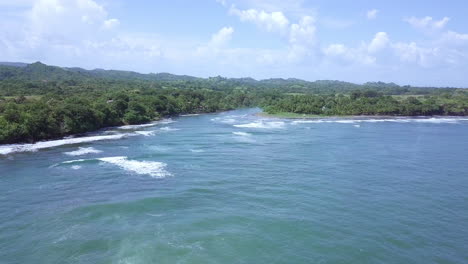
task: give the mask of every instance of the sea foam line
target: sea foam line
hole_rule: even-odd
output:
[[[125,156],[117,156],[115,157],[109,157],[90,159],[79,159],[66,161],[56,164],[50,167],[56,167],[62,165],[72,165],[72,169],[81,168],[78,164],[92,162],[99,162],[99,161],[115,165],[127,171],[130,171],[138,174],[149,175],[155,178],[163,178],[172,175],[165,169],[167,164],[162,162],[150,161],[144,161],[130,160]]]
[[[243,128],[249,128],[268,129],[277,129],[284,128],[285,124],[284,122],[280,121],[273,121],[269,122],[261,121],[256,121],[258,122],[253,122],[251,123],[234,125],[234,127]]]
[[[118,129],[125,130],[132,130],[142,128],[155,126],[161,124],[167,124],[174,123],[175,121],[171,119],[164,119],[162,120],[153,122],[146,124],[132,125],[128,125],[117,127]]]
[[[239,136],[248,137],[252,136],[252,134],[245,132],[238,132],[236,131],[231,133],[234,135]]]
[[[434,124],[444,123],[455,124],[461,121],[468,121],[468,118],[394,118],[390,119],[353,119],[331,120],[326,120],[322,119],[316,120],[299,120],[291,122],[294,125],[300,124],[317,123],[340,123],[345,124],[366,123],[377,123],[384,122],[407,123],[413,122],[418,123],[436,123]]]
[[[79,156],[89,154],[95,154],[103,152],[100,150],[98,150],[92,147],[79,147],[78,150],[67,152],[63,153],[70,156]]]
[[[133,134],[123,133],[125,134],[109,135],[104,135],[83,137],[73,138],[68,138],[64,139],[47,141],[43,141],[32,144],[20,144],[8,145],[0,146],[0,155],[7,155],[12,153],[25,152],[32,152],[37,151],[43,149],[51,148],[59,146],[77,144],[82,143],[86,143],[105,140],[115,140],[124,138],[129,136],[133,136],[137,134]]]
[[[149,175],[155,178],[163,178],[167,176],[172,176],[166,169],[167,164],[162,162],[148,161],[144,161],[128,160],[128,158],[124,156],[120,156],[118,157],[113,157],[99,158],[98,160],[115,165],[125,170],[134,172],[138,174],[144,174]]]

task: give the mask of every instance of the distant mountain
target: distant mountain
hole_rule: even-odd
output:
[[[19,67],[25,67],[29,64],[26,63],[16,62],[0,62],[0,65],[6,66]]]
[[[416,87],[406,86],[400,86],[394,83],[374,82],[368,82],[361,85],[348,82],[333,80],[318,80],[312,82],[294,78],[282,79],[284,78],[273,78],[262,80],[257,80],[249,77],[241,78],[228,78],[220,76],[205,78],[201,78],[185,75],[178,75],[167,73],[154,73],[144,74],[132,71],[110,70],[98,69],[88,70],[77,67],[64,67],[52,66],[37,62],[31,64],[16,62],[0,62],[0,81],[5,80],[21,80],[46,82],[51,81],[71,81],[75,82],[91,80],[134,81],[184,82],[207,82],[211,84],[213,88],[227,84],[242,87],[249,86],[253,86],[261,88],[287,88],[292,92],[302,92],[305,90],[313,92],[339,92],[357,89],[399,90],[403,94],[407,89]]]
[[[99,79],[122,80],[134,80],[157,81],[193,81],[201,78],[184,75],[177,75],[166,73],[157,73],[143,74],[130,71],[108,70],[99,69],[89,70],[77,67],[63,67],[51,66],[38,62],[30,64],[22,63],[1,62],[0,65],[0,80],[15,79],[26,79],[32,81],[57,81],[83,79]]]

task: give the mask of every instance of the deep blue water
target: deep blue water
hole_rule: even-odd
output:
[[[306,263],[468,263],[468,121],[456,119],[330,120],[306,122],[276,119],[265,119],[252,115],[259,109],[248,109],[216,114],[182,117],[151,126],[118,128],[89,137],[83,142],[73,139],[33,146],[0,146],[0,212],[0,263]]]

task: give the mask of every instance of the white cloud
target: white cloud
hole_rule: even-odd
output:
[[[225,44],[231,40],[234,29],[231,27],[224,27],[216,33],[212,35],[211,41],[210,42],[210,46],[216,47],[220,47],[225,45]]]
[[[283,1],[279,0],[235,0],[239,8],[231,7],[230,14],[265,31],[270,32],[280,40],[272,44],[273,48],[262,48],[263,40],[256,39],[255,47],[236,47],[230,42],[234,34],[241,36],[243,28],[221,27],[203,40],[190,38],[185,34],[176,40],[148,32],[136,33],[126,32],[118,25],[125,22],[113,17],[101,0],[30,0],[0,1],[0,7],[8,6],[0,11],[0,56],[2,60],[17,61],[33,61],[40,60],[52,65],[112,68],[142,71],[164,71],[202,76],[215,75],[266,77],[328,78],[365,81],[389,76],[388,72],[393,72],[394,81],[401,81],[400,76],[406,75],[415,80],[420,77],[410,76],[409,70],[424,72],[433,67],[438,70],[450,69],[451,76],[455,76],[468,67],[468,34],[446,30],[448,18],[437,20],[430,18],[408,19],[412,25],[431,34],[426,34],[416,42],[409,40],[393,43],[387,32],[379,32],[365,41],[343,42],[339,34],[327,34],[326,28],[344,29],[353,23],[338,19],[331,22],[301,6],[302,0]],[[427,80],[445,82],[434,74],[422,80]],[[217,0],[229,8],[231,0]],[[327,38],[333,38],[329,43],[321,44]],[[325,39],[319,39],[320,32],[324,32]],[[8,10],[15,10],[15,15],[9,14]]]
[[[266,30],[270,32],[285,32],[289,24],[289,21],[283,13],[279,11],[271,12],[267,12],[263,10],[251,9],[246,10],[242,10],[238,9],[233,5],[228,12],[232,15],[235,15],[239,17],[241,21],[246,22],[252,22],[261,28]]]
[[[450,18],[446,17],[445,17],[440,20],[435,20],[431,17],[429,16],[425,16],[427,17],[421,18],[412,17],[404,19],[404,21],[408,23],[415,28],[425,30],[438,30],[443,29],[448,22],[449,22]]]
[[[379,11],[380,10],[374,9],[367,11],[367,15],[366,13],[367,19],[372,20],[377,18],[377,15]]]
[[[443,44],[451,46],[466,46],[464,47],[468,48],[468,34],[466,34],[458,33],[453,31],[449,31],[445,33],[444,33],[440,41],[441,42],[443,42]]]
[[[393,47],[397,56],[402,60],[400,61],[406,62],[415,63],[423,67],[429,67],[434,66],[434,64],[438,59],[439,55],[441,54],[441,50],[438,48],[425,48],[420,46],[414,42],[406,43],[399,42],[394,44]]]
[[[328,57],[332,59],[338,59],[339,61],[343,61],[351,63],[356,63],[366,65],[370,65],[375,63],[376,59],[375,57],[369,55],[362,47],[358,48],[349,48],[342,44],[331,44],[322,50],[324,54]]]
[[[342,44],[331,44],[321,50],[326,57],[333,59],[338,59],[342,61],[350,62],[355,63],[366,65],[371,65],[377,62],[376,52],[377,53],[385,49],[389,45],[390,41],[387,32],[377,32],[369,44],[362,42],[361,45],[355,48],[350,48]]]
[[[383,49],[387,46],[389,42],[389,38],[386,32],[378,32],[375,36],[371,42],[368,46],[368,49],[369,53],[375,53]]]
[[[313,17],[309,16],[305,16],[301,18],[301,20],[296,24],[292,24],[290,28],[290,34],[289,39],[290,43],[294,43],[295,44],[299,43],[304,44],[309,44],[314,42],[315,38],[316,27],[315,26],[315,20]]]
[[[120,25],[120,21],[117,19],[108,19],[103,22],[103,28],[106,29],[112,29]]]

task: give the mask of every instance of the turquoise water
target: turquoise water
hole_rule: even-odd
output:
[[[0,229],[0,263],[305,263],[468,263],[468,121],[459,119],[326,120],[306,122],[289,120],[263,119],[252,115],[259,109],[249,109],[216,114],[181,117],[148,126],[115,128],[83,139],[69,139],[30,146],[0,146]]]

